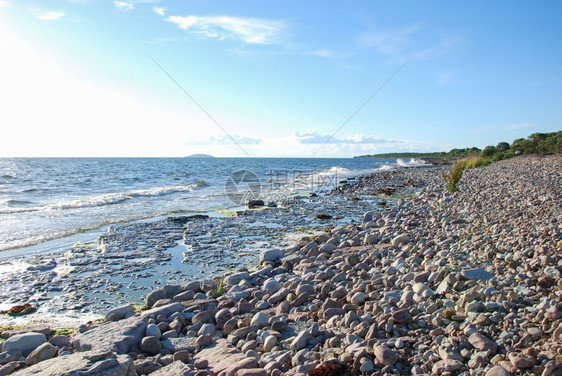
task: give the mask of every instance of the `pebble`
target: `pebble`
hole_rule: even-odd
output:
[[[217,293],[219,286],[215,280],[188,281],[183,285],[164,285],[146,295],[147,306],[165,310],[170,302],[181,302],[174,312],[155,314],[145,311],[148,324],[138,330],[137,348],[144,352],[135,359],[136,372],[171,365],[173,361],[191,362],[201,374],[267,374],[304,373],[335,359],[355,363],[357,371],[365,373],[441,374],[502,375],[529,370],[547,375],[557,372],[561,331],[557,326],[562,317],[559,276],[560,255],[556,247],[561,242],[554,202],[560,198],[562,159],[556,156],[537,156],[499,162],[485,168],[465,170],[460,191],[451,194],[444,192],[439,168],[416,169],[357,179],[357,183],[337,190],[335,194],[372,195],[375,186],[384,189],[393,184],[390,177],[409,176],[420,188],[396,187],[412,194],[409,198],[365,216],[366,221],[345,225],[335,222],[335,213],[331,213],[334,227],[317,237],[310,235],[282,248],[264,246],[260,255],[261,265],[254,269],[247,267],[236,269],[223,277],[224,294]],[[237,219],[191,223],[185,230],[187,239],[204,230],[212,239],[219,228],[234,234],[239,227],[225,228]],[[133,311],[116,304],[110,319],[126,320]],[[67,336],[66,340],[52,338],[48,345],[36,344],[49,349],[58,343],[71,352]],[[222,349],[220,357],[212,361],[197,358],[217,348]],[[296,211],[298,206],[272,209],[277,213]],[[16,362],[15,356],[2,353],[0,359]],[[18,334],[9,338],[3,346],[9,348]],[[73,263],[79,262],[80,253],[72,252]],[[99,287],[119,288],[104,282]],[[83,327],[86,333],[97,328]]]
[[[398,355],[392,350],[388,347],[384,345],[377,345],[374,349],[374,354],[378,362],[383,365],[394,365],[398,360]]]

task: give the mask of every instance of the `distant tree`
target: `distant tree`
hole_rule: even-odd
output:
[[[558,153],[562,152],[562,131],[547,134],[545,138],[538,141],[536,147],[536,152],[549,153]]]
[[[483,157],[489,157],[493,156],[496,152],[497,151],[496,147],[492,146],[487,146],[482,150],[481,155]]]
[[[528,140],[521,138],[514,140],[511,145],[511,149],[513,152],[524,153],[527,148],[528,150],[530,146],[530,142]]]
[[[505,142],[499,142],[496,147],[497,151],[504,152],[509,150],[510,148],[510,147],[509,143]]]

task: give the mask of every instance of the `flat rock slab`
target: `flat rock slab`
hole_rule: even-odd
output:
[[[124,354],[129,352],[132,346],[139,345],[147,326],[147,317],[130,317],[132,318],[122,320],[115,322],[106,323],[98,327],[88,331],[76,337],[73,342],[73,346],[79,351],[85,351],[94,350],[98,352],[113,351],[119,354]]]
[[[201,351],[195,356],[194,360],[206,360],[208,363],[211,371],[215,374],[228,370],[236,364],[245,360],[246,358],[242,352],[233,346],[229,344],[223,339],[219,339],[215,344]]]
[[[161,314],[167,317],[176,312],[180,312],[185,308],[183,304],[180,302],[176,302],[162,306],[150,309],[141,313],[141,317],[144,317],[151,316],[155,317]]]
[[[493,278],[495,276],[494,275],[487,271],[481,268],[476,268],[474,269],[467,269],[462,271],[461,273],[462,277],[468,280],[482,280],[487,281]]]
[[[132,359],[126,355],[116,355],[112,353],[102,353],[91,351],[87,352],[70,354],[47,360],[32,366],[13,373],[14,376],[77,376],[81,375],[96,376],[137,376]]]
[[[194,372],[185,364],[181,361],[174,361],[174,362],[150,374],[152,376],[193,376]]]

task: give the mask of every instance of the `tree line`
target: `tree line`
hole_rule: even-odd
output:
[[[419,153],[412,152],[402,153],[388,153],[359,156],[358,158],[456,158],[463,157],[480,156],[489,160],[496,161],[509,158],[523,154],[552,153],[562,153],[562,131],[547,133],[536,133],[532,134],[526,138],[520,138],[515,140],[510,144],[506,142],[499,142],[496,146],[490,145],[485,147],[483,150],[476,147],[459,149],[458,147],[447,152]]]

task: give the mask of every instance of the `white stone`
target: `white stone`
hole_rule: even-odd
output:
[[[272,278],[268,278],[264,283],[263,286],[263,290],[268,292],[268,293],[272,294],[280,290],[282,286],[282,284],[278,281]]]
[[[276,345],[277,343],[277,339],[274,335],[270,335],[266,337],[264,341],[264,350],[267,352],[271,351]]]
[[[367,297],[365,293],[363,292],[356,292],[351,298],[351,303],[355,305],[359,305],[364,303],[365,302]]]
[[[267,325],[269,320],[269,316],[266,313],[262,312],[257,312],[252,318],[250,325],[256,325],[261,328]]]

